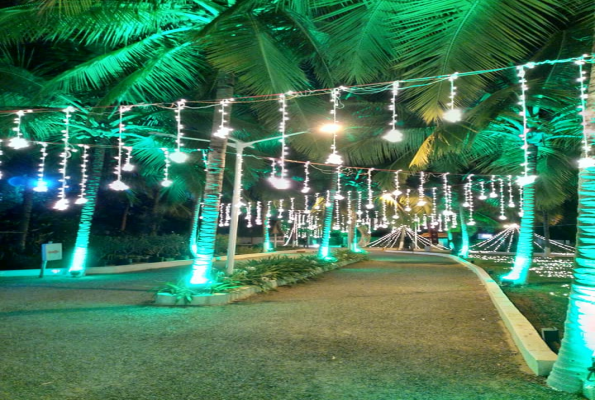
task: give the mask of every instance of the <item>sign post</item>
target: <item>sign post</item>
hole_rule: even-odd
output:
[[[48,261],[62,260],[62,243],[54,243],[50,242],[46,244],[42,244],[42,263],[39,278],[43,278],[44,276],[46,266]]]

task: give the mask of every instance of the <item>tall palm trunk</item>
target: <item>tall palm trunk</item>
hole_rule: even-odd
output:
[[[204,201],[202,213],[203,218],[200,227],[197,245],[197,253],[192,266],[192,275],[189,282],[194,285],[208,285],[211,280],[212,261],[215,251],[215,243],[217,228],[217,222],[219,213],[220,197],[225,166],[225,155],[227,144],[227,138],[222,138],[212,135],[210,141],[210,151],[208,155],[208,164],[206,172],[206,181],[204,191]],[[233,77],[226,73],[220,73],[216,95],[217,99],[230,99],[233,95]],[[218,110],[214,112],[213,125],[213,131],[217,130],[221,122],[222,115]],[[231,113],[230,107],[227,112]]]
[[[162,216],[159,210],[159,204],[161,197],[160,190],[156,189],[154,192],[155,197],[154,198],[151,214],[150,235],[152,236],[156,236],[159,230],[161,222]]]
[[[323,226],[322,237],[318,253],[318,258],[325,259],[331,257],[330,250],[330,237],[332,229],[332,223],[335,199],[337,187],[337,174],[336,172],[332,174],[330,189],[329,192],[329,199],[327,199],[327,205],[325,208]]]
[[[19,252],[25,252],[26,244],[29,233],[30,223],[33,205],[34,191],[27,185],[25,185],[23,196],[23,205],[22,216],[19,228],[20,236],[17,244],[17,248]]]
[[[94,151],[92,164],[87,185],[86,195],[87,201],[82,207],[80,220],[76,238],[74,251],[71,264],[68,273],[74,276],[83,276],[85,272],[86,263],[90,232],[93,218],[96,207],[96,203],[105,157],[105,149],[102,147],[96,147]]]
[[[191,222],[189,240],[189,247],[191,255],[196,259],[197,253],[197,241],[199,225],[200,218],[201,204],[202,196],[197,196],[195,200],[193,218]]]
[[[461,232],[461,244],[458,256],[465,258],[469,257],[470,244],[469,235],[467,227],[467,222],[465,219],[464,209],[461,204],[459,207],[460,224],[459,224]]]
[[[595,167],[580,169],[578,192],[579,196],[577,228],[577,242],[569,304],[565,324],[565,333],[558,356],[547,382],[554,389],[569,392],[579,392],[584,381],[589,373],[588,368],[592,366],[595,355]],[[595,68],[591,68],[587,107],[585,111],[590,125],[586,127],[592,132],[595,128],[593,111],[595,107]]]
[[[405,225],[403,225],[400,230],[401,230],[400,235],[400,240],[398,250],[403,250],[405,246],[405,241],[406,233],[407,229]]]
[[[535,216],[535,182],[523,186],[523,206],[517,250],[512,271],[508,274],[502,277],[503,280],[507,280],[521,285],[527,283],[528,273],[532,263],[533,257],[534,228]],[[536,171],[537,153],[538,149],[535,145],[529,144],[528,150],[528,175],[536,175]]]
[[[127,226],[128,215],[130,210],[130,202],[128,202],[122,215],[121,223],[120,227],[120,231],[123,232],[126,230]]]
[[[273,251],[276,244],[276,239],[274,246],[271,242],[270,237],[270,219],[271,211],[266,202],[263,206],[264,219],[262,227],[263,229],[263,252],[269,252]]]

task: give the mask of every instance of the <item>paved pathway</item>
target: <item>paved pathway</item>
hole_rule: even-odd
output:
[[[549,391],[540,379],[525,372],[522,362],[509,342],[494,308],[478,279],[471,272],[446,259],[425,256],[373,253],[373,261],[358,263],[329,273],[315,281],[255,297],[234,305],[206,308],[159,308],[150,306],[147,290],[171,278],[182,270],[154,271],[131,274],[40,281],[29,279],[8,279],[0,282],[0,400],[62,399],[112,400],[326,399],[575,399],[579,397]]]

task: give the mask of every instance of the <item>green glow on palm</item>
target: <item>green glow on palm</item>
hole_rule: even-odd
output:
[[[461,248],[459,252],[459,257],[468,258],[469,254],[470,245],[468,232],[462,207],[461,209],[460,215],[461,219],[460,225],[461,233]]]
[[[558,356],[547,382],[553,389],[575,393],[579,393],[586,378],[595,356],[595,166],[581,170],[579,174],[579,214],[577,224],[577,247],[568,309],[565,324],[565,333]]]
[[[332,223],[334,206],[337,184],[337,175],[335,172],[332,176],[331,186],[329,190],[329,198],[327,202],[327,206],[325,207],[322,237],[318,253],[318,259],[328,259],[330,251],[330,238],[332,227]]]
[[[200,226],[199,240],[196,245],[197,249],[192,268],[192,273],[189,282],[193,285],[208,285],[211,281],[210,273],[212,266],[212,262],[215,251],[215,243],[217,227],[217,223],[219,215],[219,195],[215,193],[210,193],[205,195],[204,204],[202,212],[202,222]],[[209,176],[207,179],[207,186],[209,183]]]

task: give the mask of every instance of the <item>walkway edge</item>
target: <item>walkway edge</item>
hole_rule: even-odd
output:
[[[551,372],[553,365],[558,356],[547,346],[533,326],[508,298],[501,289],[499,285],[492,279],[486,271],[479,267],[458,257],[451,255],[426,252],[420,254],[449,258],[466,267],[476,274],[486,289],[498,312],[527,365],[536,376],[547,376]],[[411,253],[409,252],[399,252],[402,253]]]

